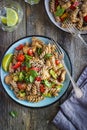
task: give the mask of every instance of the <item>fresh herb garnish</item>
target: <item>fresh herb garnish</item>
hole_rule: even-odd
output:
[[[34,78],[38,76],[38,73],[34,70],[30,70],[29,72],[31,76],[32,74],[32,78],[33,76]]]
[[[42,48],[37,48],[37,50],[36,50],[38,55],[40,55],[42,52]]]
[[[58,5],[57,10],[55,13],[55,16],[60,16],[58,17],[62,16],[65,10],[65,9],[59,6]]]
[[[44,58],[47,59],[48,59],[53,55],[48,53],[46,54],[45,54]]]
[[[31,65],[29,61],[24,61],[22,65],[27,66],[25,67],[31,68]]]
[[[33,84],[33,82],[35,78],[31,75],[30,75],[29,79],[31,84],[32,82]]]
[[[14,118],[18,116],[18,113],[16,111],[13,111],[9,112],[10,116],[12,116]]]
[[[30,83],[34,82],[35,78],[39,75],[38,74],[36,71],[32,70],[31,70],[27,73],[26,73],[25,77],[25,81],[26,83]]]
[[[30,61],[28,60],[32,59],[32,57],[26,54],[25,55],[25,61]]]

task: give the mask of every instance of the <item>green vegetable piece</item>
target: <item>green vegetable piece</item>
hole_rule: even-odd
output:
[[[29,83],[30,81],[30,79],[28,75],[26,75],[26,77],[24,79],[26,83]]]
[[[20,97],[25,97],[26,94],[24,93],[26,92],[20,91],[19,92]]]
[[[48,59],[53,55],[48,53],[46,54],[45,54],[44,58],[47,59]]]
[[[58,11],[60,9],[60,5],[58,5],[57,8]]]
[[[65,10],[64,8],[59,8],[58,6],[56,13],[55,11],[55,16],[60,16],[58,17],[62,16]]]
[[[22,71],[21,73],[20,71],[18,79],[19,81],[23,81],[24,80],[24,76]]]
[[[55,87],[58,89],[59,89],[59,91],[62,89],[63,85],[62,84]]]
[[[53,96],[49,93],[45,94],[42,95],[45,97],[51,97]]]
[[[32,57],[26,54],[25,55],[25,61],[30,61],[28,60],[32,59]]]
[[[33,83],[35,78],[34,77],[30,75],[29,79],[31,84],[32,83]]]
[[[35,78],[36,77],[38,76],[38,73],[34,70],[30,70],[30,75]]]
[[[14,81],[18,81],[18,75],[14,75],[13,78]]]
[[[50,72],[51,76],[55,79],[57,79],[57,74],[55,73],[56,72],[51,69]]]
[[[40,55],[42,52],[42,48],[37,48],[37,50],[36,50],[38,55]]]
[[[44,80],[44,84],[48,87],[51,87],[53,85],[49,82],[47,81],[49,80]]]
[[[9,112],[10,116],[12,116],[14,118],[18,116],[18,113],[16,111],[13,111]]]
[[[31,68],[31,65],[29,61],[24,61],[22,64],[22,65],[27,67],[30,68]]]

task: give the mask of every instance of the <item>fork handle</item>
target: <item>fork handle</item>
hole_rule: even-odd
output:
[[[73,79],[71,75],[64,62],[64,60],[62,60],[62,63],[70,79],[72,84],[77,98],[81,98],[83,95],[82,91],[81,90],[77,85]]]
[[[82,42],[86,45],[87,45],[87,44],[83,38],[82,38],[81,34],[78,34],[78,36]]]

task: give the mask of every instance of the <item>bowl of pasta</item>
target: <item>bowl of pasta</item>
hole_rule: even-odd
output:
[[[68,18],[68,20],[69,22],[77,28],[78,28],[81,34],[86,34],[87,32],[87,2],[86,0],[82,1],[84,0],[45,0],[44,2],[46,11],[48,15],[48,16],[52,22],[54,24],[59,28],[63,30],[64,31],[69,32],[67,28],[66,22]]]
[[[21,39],[17,41],[10,45],[4,54],[2,59],[1,66],[1,81],[4,88],[7,93],[13,100],[22,105],[29,107],[36,108],[41,107],[45,107],[50,105],[56,102],[64,95],[68,88],[70,83],[70,80],[62,64],[60,58],[59,60],[57,49],[56,51],[56,46],[51,42],[51,38],[49,38],[44,36],[40,36],[34,35],[36,36],[29,36]],[[63,48],[61,48],[64,53],[64,60],[66,65],[70,72],[71,74],[72,72],[72,68],[70,59],[68,55]]]

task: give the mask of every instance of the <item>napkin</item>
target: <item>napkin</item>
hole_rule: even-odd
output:
[[[54,117],[53,122],[60,130],[87,130],[87,67],[86,67],[81,74],[77,82],[78,86],[80,87],[83,92],[83,96],[79,99],[77,99],[74,92],[72,92],[70,98],[65,101],[60,107],[60,109],[56,116]]]

